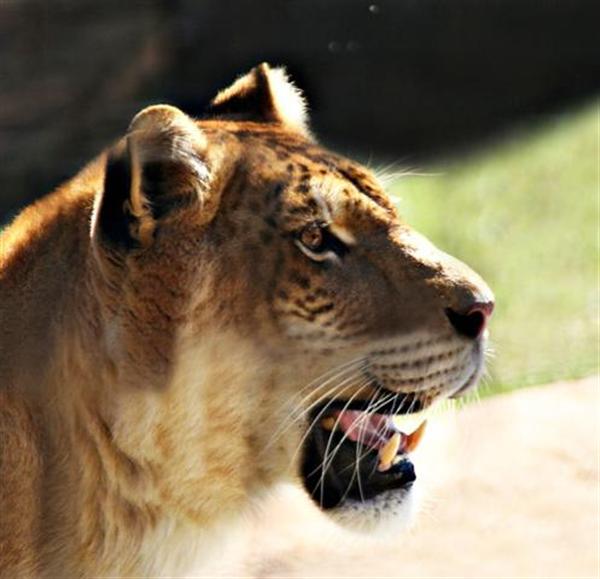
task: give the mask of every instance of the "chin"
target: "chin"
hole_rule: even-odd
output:
[[[386,538],[395,533],[407,530],[414,521],[418,506],[418,487],[413,485],[409,488],[385,491],[366,501],[349,499],[339,506],[326,512],[335,523],[344,528],[357,533],[380,534]]]

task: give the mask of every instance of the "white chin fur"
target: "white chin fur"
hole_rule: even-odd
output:
[[[348,530],[363,533],[381,533],[388,537],[390,532],[397,532],[405,530],[410,527],[417,509],[417,503],[416,490],[414,486],[408,490],[394,490],[386,491],[364,502],[352,499],[346,500],[342,506],[333,509],[327,513],[336,523]]]

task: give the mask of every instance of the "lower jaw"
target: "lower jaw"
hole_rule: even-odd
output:
[[[326,441],[316,429],[309,437],[304,449],[302,473],[305,487],[311,497],[323,510],[335,512],[342,511],[350,506],[355,509],[357,505],[362,505],[363,510],[370,507],[375,508],[387,497],[394,497],[394,502],[399,503],[408,495],[416,478],[412,464],[406,455],[400,457],[391,469],[382,472],[378,471],[377,452],[367,450],[348,441],[344,442],[328,436]],[[431,405],[431,400],[423,399],[419,393],[410,393],[392,398],[392,402],[386,405],[378,405],[377,412],[396,416],[408,413],[415,413]],[[479,359],[478,363],[456,391],[445,394],[454,397],[462,395],[476,386],[481,373],[481,364]],[[356,407],[358,411],[364,409],[364,401],[357,400],[353,402],[335,401],[326,404],[332,411],[339,407],[346,411]],[[313,424],[321,415],[318,408],[310,419]]]
[[[418,485],[414,487],[384,492],[365,502],[349,499],[339,506],[324,512],[335,524],[353,533],[367,533],[370,537],[374,533],[381,533],[384,538],[395,536],[400,532],[408,530],[412,525],[419,507]]]

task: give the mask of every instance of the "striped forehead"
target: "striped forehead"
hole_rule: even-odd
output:
[[[289,132],[254,127],[250,130],[241,127],[233,132],[246,149],[246,153],[260,165],[271,164],[282,166],[286,175],[295,188],[295,192],[300,196],[320,191],[332,205],[332,210],[341,203],[348,203],[343,199],[351,196],[364,197],[393,218],[397,216],[395,208],[372,173],[358,164],[325,149],[313,142]],[[332,179],[340,182],[332,186]]]
[[[347,228],[365,219],[388,222],[396,216],[394,207],[374,177],[365,171],[350,165],[341,166],[332,163],[326,167],[319,167],[311,171],[307,164],[298,163],[299,171],[294,170],[294,164],[288,163],[289,178],[287,213],[300,219],[313,218]]]

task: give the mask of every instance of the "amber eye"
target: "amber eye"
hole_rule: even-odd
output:
[[[314,252],[318,252],[323,244],[324,238],[323,229],[318,224],[314,223],[309,225],[303,229],[300,235],[300,242],[308,249]]]
[[[312,223],[303,228],[298,234],[295,240],[296,244],[302,251],[306,255],[313,260],[321,262],[337,258],[342,258],[348,251],[348,247],[332,233],[326,225],[321,223]]]

